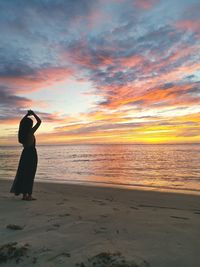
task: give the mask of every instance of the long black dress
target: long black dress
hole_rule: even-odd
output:
[[[34,180],[37,167],[37,161],[38,161],[36,148],[35,147],[35,139],[33,143],[31,146],[25,147],[24,148],[21,155],[17,171],[16,176],[12,185],[10,192],[16,194],[14,195],[19,195],[20,193],[25,194],[32,194]]]

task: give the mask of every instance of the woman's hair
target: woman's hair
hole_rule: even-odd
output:
[[[32,128],[33,123],[32,119],[28,118],[23,118],[20,122],[18,134],[18,139],[19,143],[24,144],[27,140],[27,138],[31,128]]]

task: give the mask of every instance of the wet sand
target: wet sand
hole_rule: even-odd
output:
[[[0,266],[15,266],[15,261],[19,262],[19,267],[28,266],[49,267],[53,266],[82,267],[105,267],[109,266],[142,267],[200,267],[200,196],[172,193],[165,193],[150,191],[131,190],[114,188],[106,188],[90,186],[41,183],[34,183],[34,196],[38,199],[34,201],[22,201],[20,197],[16,197],[8,192],[12,182],[0,180]]]

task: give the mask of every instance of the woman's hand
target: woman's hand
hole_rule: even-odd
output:
[[[28,110],[28,114],[27,112],[28,116],[34,115],[34,112],[32,110]]]

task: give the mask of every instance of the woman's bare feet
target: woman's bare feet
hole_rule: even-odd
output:
[[[28,201],[32,201],[37,199],[35,198],[33,198],[32,195],[28,195],[26,199]]]
[[[23,194],[23,196],[22,200],[30,201],[35,200],[37,199],[31,196],[33,195]]]
[[[22,200],[27,200],[28,195],[27,194],[23,194]]]

